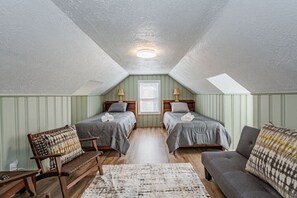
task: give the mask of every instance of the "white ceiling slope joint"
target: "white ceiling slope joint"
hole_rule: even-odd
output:
[[[189,0],[185,1],[175,0],[152,0],[148,1],[138,0],[129,1],[117,0],[90,0],[86,1],[76,0],[66,1],[56,0],[52,0],[68,17],[115,61],[131,74],[167,74],[180,60],[197,42],[205,33],[211,25],[220,11],[226,4],[229,0],[214,0],[210,1],[200,0]],[[148,60],[136,57],[136,52],[142,49],[152,49],[156,51],[158,55]]]

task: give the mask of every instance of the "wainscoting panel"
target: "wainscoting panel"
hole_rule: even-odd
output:
[[[125,93],[124,100],[138,100],[138,80],[161,80],[161,100],[174,99],[173,92],[174,88],[179,88],[181,93],[180,99],[194,99],[194,95],[189,90],[184,87],[171,77],[167,75],[130,75],[115,87],[109,91],[104,95],[104,101],[114,100],[118,100],[117,92],[119,88],[123,88]],[[160,127],[162,120],[161,115],[138,115],[137,121],[138,127]]]
[[[225,126],[232,139],[231,149],[235,149],[238,143],[240,137],[241,131],[244,125],[252,125],[252,95],[230,95],[216,94],[214,95],[196,95],[196,111],[201,114],[219,121]]]
[[[72,124],[74,124],[80,121],[85,119],[102,112],[103,104],[103,96],[72,96],[71,99],[71,110],[72,114],[71,116]]]
[[[232,137],[232,142],[231,148],[236,148],[243,126],[246,125],[253,126],[257,128],[261,128],[266,123],[270,121],[276,125],[290,128],[297,129],[297,93],[283,93],[281,94],[268,94],[246,95],[196,95],[196,110],[202,114],[223,122],[226,128]],[[220,101],[224,101],[222,107]],[[219,103],[220,107],[217,107]],[[223,115],[223,118],[220,116]]]
[[[196,95],[196,107],[195,111],[200,113],[208,117],[210,117],[219,121],[221,122],[225,121],[223,119],[223,103],[224,99],[223,95],[219,94],[215,95]]]
[[[71,120],[72,124],[74,124],[82,120],[87,118],[87,97],[89,96],[72,96],[71,99]]]
[[[88,110],[87,114],[89,118],[90,117],[102,112],[103,110],[103,96],[88,96]]]
[[[60,127],[71,123],[71,97],[65,96],[0,96],[0,129],[1,137],[0,141],[1,145],[0,157],[1,161],[0,165],[0,169],[5,170],[9,170],[9,163],[16,159],[19,161],[19,167],[26,168],[35,168],[35,162],[28,157],[32,156],[30,147],[29,146],[27,138],[27,134],[30,132],[34,133],[45,130]]]
[[[278,125],[290,128],[297,129],[297,123],[296,119],[297,115],[297,94],[291,93],[283,94],[263,94],[253,95],[253,101],[254,127],[261,128],[266,122],[270,121],[276,125]]]

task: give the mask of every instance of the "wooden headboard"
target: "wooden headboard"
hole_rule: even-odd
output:
[[[163,116],[165,112],[170,111],[171,111],[171,104],[169,103],[174,102],[176,101],[174,100],[162,100],[162,116]],[[195,112],[195,101],[193,100],[179,100],[179,102],[182,102],[187,103],[190,111]]]
[[[137,118],[137,102],[135,101],[122,101],[126,103],[127,103],[127,111],[129,111],[133,112],[136,118]],[[109,108],[112,105],[110,104],[117,103],[119,102],[117,101],[105,101],[103,105],[103,111],[106,112],[107,112]]]

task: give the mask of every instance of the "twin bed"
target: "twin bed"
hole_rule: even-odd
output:
[[[214,120],[201,115],[195,112],[195,101],[191,100],[181,100],[180,102],[186,103],[191,114],[195,118],[191,121],[182,121],[181,118],[188,112],[176,112],[172,111],[172,103],[175,100],[163,100],[162,105],[163,125],[166,129],[168,133],[167,143],[170,153],[181,147],[214,147],[222,150],[230,148],[231,138],[222,124]],[[136,121],[137,115],[137,105],[136,101],[124,101],[127,105],[126,111],[110,111],[111,105],[115,103],[120,104],[116,101],[106,101],[103,108],[104,112],[82,121],[78,122],[76,126],[79,138],[98,137],[97,143],[99,150],[112,149],[117,151],[121,154],[126,154],[130,144],[128,139],[133,130],[137,127]],[[108,110],[111,115],[113,116],[114,120],[105,122],[101,119]],[[90,147],[91,145],[82,144],[83,147]]]
[[[97,141],[98,149],[103,150],[109,149],[113,149],[117,151],[121,154],[126,154],[127,151],[130,145],[128,139],[133,130],[137,127],[136,123],[137,111],[137,105],[136,101],[125,101],[122,103],[127,103],[126,111],[112,111],[108,113],[113,116],[114,120],[112,121],[103,122],[101,118],[103,117],[108,110],[110,110],[111,105],[119,101],[105,101],[103,107],[104,113],[99,114],[79,122],[75,125],[76,127],[79,138],[98,137],[100,138]],[[92,145],[86,144],[82,144],[83,147],[89,147]]]
[[[231,137],[227,132],[224,126],[219,122],[210,118],[201,115],[195,112],[195,101],[191,100],[180,100],[180,102],[186,103],[188,107],[191,114],[195,118],[191,121],[182,121],[181,117],[185,115],[188,111],[180,112],[181,111],[175,112],[172,109],[172,104],[175,100],[163,100],[162,103],[163,125],[166,129],[168,133],[167,143],[170,153],[181,147],[211,147],[221,149],[221,150],[228,149],[231,143]]]

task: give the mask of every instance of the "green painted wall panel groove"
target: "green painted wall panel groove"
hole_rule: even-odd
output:
[[[243,126],[246,125],[253,126],[260,129],[266,122],[271,121],[276,125],[290,128],[297,129],[297,124],[296,120],[297,114],[297,94],[287,93],[289,94],[284,93],[280,94],[275,93],[273,94],[240,95],[225,95],[221,94],[201,95],[196,95],[196,111],[202,114],[213,118],[223,122],[233,141],[231,149],[235,149],[237,145]],[[217,103],[218,99],[223,103]],[[219,108],[216,106],[220,104]]]
[[[19,167],[24,168],[35,168],[35,161],[28,159],[32,156],[30,147],[27,138],[28,132],[36,133],[37,132],[63,126],[70,123],[71,118],[67,118],[71,115],[61,113],[63,105],[62,104],[63,98],[60,96],[55,97],[55,104],[54,101],[54,97],[50,96],[2,96],[0,99],[0,127],[1,137],[0,142],[1,146],[0,157],[1,161],[0,166],[2,170],[9,170],[9,163],[16,159],[19,159]],[[66,97],[66,105],[71,102],[70,97]],[[52,121],[56,122],[54,126]]]

